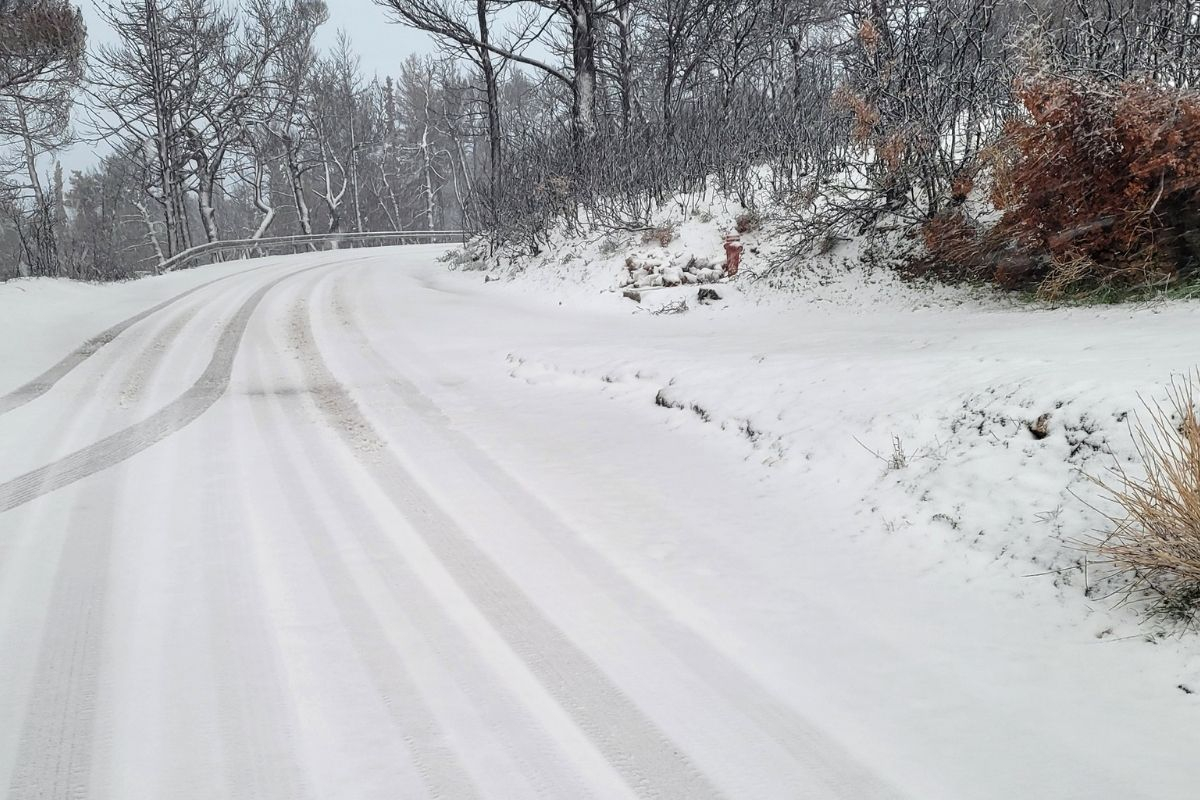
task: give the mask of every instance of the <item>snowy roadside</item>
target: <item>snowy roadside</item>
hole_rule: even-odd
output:
[[[945,287],[914,287],[889,275],[834,265],[795,275],[796,291],[782,292],[746,276],[713,285],[722,297],[717,303],[697,304],[695,286],[659,289],[653,301],[633,304],[617,291],[624,258],[619,251],[601,257],[596,242],[567,246],[497,282],[470,271],[427,273],[442,288],[502,298],[505,306],[535,313],[596,315],[603,321],[593,342],[526,341],[495,355],[495,368],[522,384],[611,398],[686,435],[706,438],[781,492],[798,483],[841,497],[849,517],[840,525],[845,535],[886,535],[939,561],[965,557],[1018,576],[1036,576],[1057,586],[1065,598],[1092,597],[1104,604],[1095,568],[1079,545],[1103,524],[1100,493],[1086,474],[1101,475],[1116,460],[1134,457],[1128,423],[1145,402],[1162,398],[1173,377],[1200,365],[1200,346],[1178,333],[1196,327],[1200,303],[1040,310]],[[276,265],[276,259],[260,259],[109,285],[38,279],[0,283],[0,394],[28,380],[84,341],[123,319],[210,281]],[[670,251],[676,260],[720,245],[711,220],[684,229]],[[690,305],[684,314],[654,314],[653,310],[682,299]]]
[[[936,285],[915,285],[830,258],[808,270],[778,272],[765,281],[746,274],[716,286],[721,302],[698,304],[695,285],[653,290],[637,306],[619,294],[625,256],[606,241],[563,238],[556,253],[527,262],[487,288],[501,294],[540,293],[553,302],[630,317],[628,324],[614,323],[595,348],[543,343],[504,355],[506,371],[520,382],[612,397],[691,435],[711,437],[780,491],[799,483],[838,495],[846,505],[845,535],[882,535],[925,553],[932,562],[965,561],[1013,575],[1016,594],[1033,579],[1050,583],[1066,604],[1109,609],[1111,586],[1084,546],[1105,525],[1102,491],[1088,476],[1103,476],[1116,461],[1134,462],[1130,425],[1145,405],[1162,399],[1173,378],[1200,365],[1200,344],[1182,333],[1200,322],[1200,303],[1054,308],[1017,305],[1001,296]],[[685,262],[697,253],[716,253],[720,222],[686,223],[663,253],[664,261]],[[768,271],[770,242],[749,237],[751,270]],[[685,313],[655,313],[682,300]],[[626,251],[641,253],[640,244],[626,236]],[[1096,634],[1112,635],[1106,622]]]
[[[804,297],[739,298],[673,315],[652,315],[616,293],[583,293],[544,274],[499,281],[471,272],[425,273],[420,296],[409,300],[380,273],[361,284],[357,296],[365,327],[462,434],[540,497],[610,563],[663,605],[723,646],[741,665],[864,751],[895,754],[887,767],[921,785],[920,757],[902,750],[963,754],[941,761],[937,778],[973,787],[955,792],[915,791],[913,797],[1105,797],[1121,778],[1142,774],[1147,751],[1120,742],[1130,724],[1151,726],[1173,743],[1191,741],[1200,666],[1192,636],[1174,637],[1109,597],[1084,595],[1081,569],[1052,574],[1037,562],[1071,564],[1077,556],[1069,516],[1089,513],[1070,492],[1086,488],[1072,469],[1077,461],[1103,470],[1108,455],[1070,456],[1078,420],[1131,407],[1200,357],[1176,332],[1195,326],[1197,305],[1039,311],[964,300],[952,305],[913,303],[860,283],[861,307],[815,303]],[[1127,796],[1176,797],[1188,768],[1173,762],[1155,773],[1153,785],[1112,789]],[[518,558],[527,588],[553,581],[540,559]],[[906,467],[888,469],[893,434],[904,443]],[[1125,425],[1113,418],[1103,430],[1119,452]],[[1043,440],[1023,428],[1052,409]],[[970,428],[977,408],[1005,422]],[[1045,743],[1058,739],[1074,752],[1046,755]],[[1155,752],[1170,760],[1185,751],[1173,744]],[[546,588],[547,602],[564,602],[559,586]],[[1044,520],[1062,503],[1059,528]],[[445,328],[456,315],[472,325]],[[1095,752],[1117,754],[1098,765]],[[474,506],[465,492],[453,504]],[[388,323],[403,306],[403,324]]]

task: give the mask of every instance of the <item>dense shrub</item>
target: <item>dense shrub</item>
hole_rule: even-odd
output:
[[[920,231],[925,254],[914,263],[914,271],[921,275],[929,274],[958,279],[980,277],[989,272],[989,267],[981,251],[981,227],[967,218],[961,210],[956,209],[933,216],[923,224]]]
[[[923,247],[922,254],[910,263],[910,272],[917,276],[931,275],[953,281],[989,281],[1009,289],[1018,289],[1042,279],[1046,272],[1045,261],[1019,244],[997,227],[989,227],[971,219],[961,207],[955,207],[931,217],[922,224],[920,231]]]
[[[1016,91],[1028,117],[1007,124],[996,165],[992,202],[1004,213],[997,230],[1013,238],[1019,248],[1044,255],[1043,266],[1029,269],[1024,278],[1040,281],[1044,292],[1052,295],[1086,284],[1138,285],[1158,281],[1167,282],[1200,270],[1200,92],[1132,81],[1115,86],[1067,78],[1039,78],[1020,82]]]

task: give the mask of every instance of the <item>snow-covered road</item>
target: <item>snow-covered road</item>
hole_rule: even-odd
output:
[[[936,567],[925,551],[843,530],[859,514],[829,479],[788,489],[744,461],[741,441],[663,422],[671,410],[592,388],[585,371],[530,369],[527,357],[617,361],[698,350],[755,353],[769,344],[644,316],[614,306],[571,308],[490,287],[434,263],[439,248],[415,247],[267,259],[105,289],[103,309],[18,321],[24,347],[6,339],[0,391],[0,797],[39,798],[761,798],[967,800],[1187,798],[1200,781],[1198,705],[1170,684],[1180,667],[1152,651],[1102,644],[1037,583],[1019,597],[1007,572]],[[62,362],[65,336],[92,340]]]

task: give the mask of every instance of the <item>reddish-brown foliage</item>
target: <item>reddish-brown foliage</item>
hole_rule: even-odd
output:
[[[1046,263],[1013,242],[1011,237],[994,226],[990,228],[969,218],[961,208],[957,207],[942,212],[927,220],[920,229],[924,252],[908,264],[908,271],[915,276],[933,275],[952,280],[987,280],[1009,289],[1022,288],[1040,280],[1045,274]]]
[[[954,205],[959,205],[966,201],[974,189],[975,184],[973,175],[970,172],[962,171],[955,175],[951,183],[950,189],[951,193],[951,200]]]
[[[868,53],[874,54],[878,48],[881,40],[881,36],[879,30],[870,19],[863,19],[859,26],[858,35],[861,42]]]
[[[942,273],[951,273],[958,276],[968,277],[981,272],[979,247],[980,243],[980,232],[978,226],[969,222],[961,212],[951,211],[935,216],[925,222],[920,230],[928,259],[927,270]]]
[[[903,165],[908,149],[908,143],[902,134],[894,133],[882,139],[877,148],[879,161],[883,164],[888,174],[894,176],[899,173]]]
[[[1179,90],[1148,83],[1126,83],[1115,87],[1061,78],[1022,81],[1016,90],[1029,118],[1011,122],[1006,130],[1004,151],[997,164],[993,202],[1005,212],[998,228],[1024,247],[1045,254],[1052,265],[1067,265],[1081,281],[1138,283],[1200,269],[1200,92]]]
[[[844,83],[834,92],[833,99],[834,106],[848,110],[851,114],[854,124],[852,132],[852,136],[857,143],[862,144],[868,142],[872,137],[881,117],[878,109],[868,100]]]

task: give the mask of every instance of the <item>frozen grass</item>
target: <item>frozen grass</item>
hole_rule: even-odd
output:
[[[1200,420],[1197,416],[1196,393],[1200,380],[1200,372],[1173,381],[1165,402],[1147,403],[1145,417],[1139,417],[1133,427],[1134,443],[1144,474],[1117,464],[1109,480],[1100,480],[1102,488],[1119,510],[1107,516],[1112,526],[1107,535],[1096,543],[1096,550],[1129,579],[1123,590],[1128,598],[1139,598],[1146,592],[1155,599],[1152,608],[1170,615],[1194,618],[1200,597]]]

